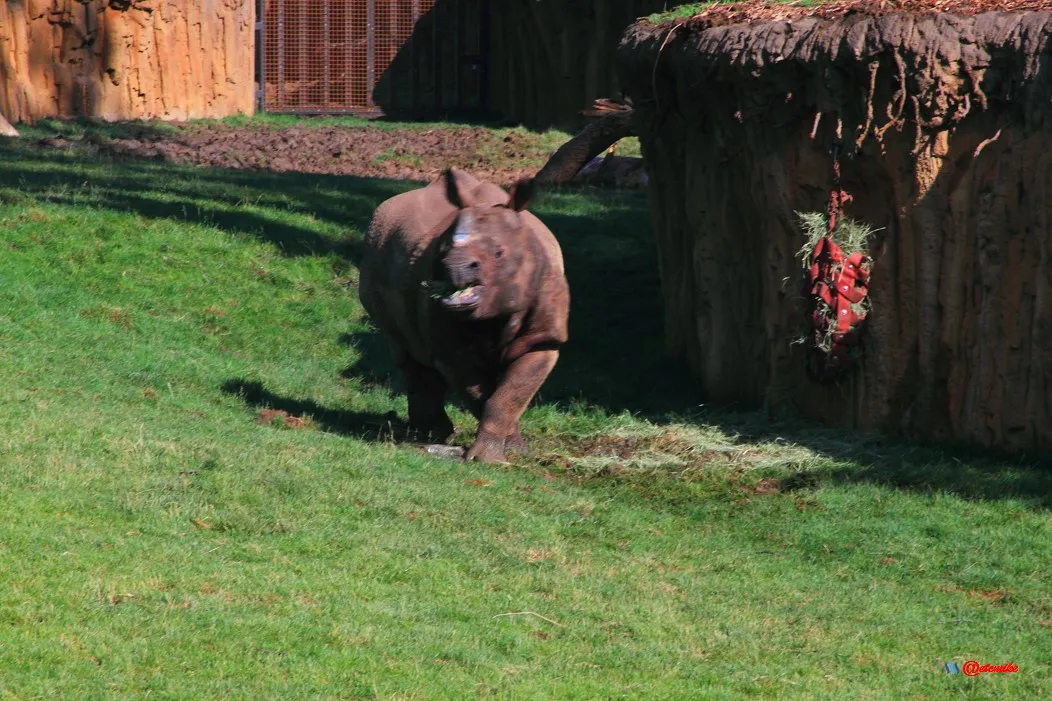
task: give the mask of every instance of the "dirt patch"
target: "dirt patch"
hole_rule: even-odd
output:
[[[1008,592],[1002,589],[993,590],[971,589],[967,589],[954,585],[936,585],[935,590],[940,592],[959,593],[963,594],[970,598],[982,600],[990,603],[999,605],[1004,603],[1009,597]]]
[[[793,20],[808,17],[823,19],[836,19],[855,13],[879,16],[900,13],[920,15],[943,13],[970,16],[992,11],[1047,11],[1049,5],[1048,0],[843,0],[824,2],[814,5],[797,2],[785,3],[770,3],[763,0],[750,0],[746,2],[719,4],[708,7],[689,18],[675,23],[682,23],[693,29],[698,29],[757,21]]]
[[[285,427],[294,429],[309,428],[313,427],[313,423],[309,419],[298,416],[291,415],[287,412],[283,410],[269,409],[264,409],[259,412],[259,416],[257,420],[258,424],[281,428]]]
[[[641,447],[642,438],[633,436],[623,437],[608,435],[599,435],[585,438],[570,447],[569,453],[574,458],[587,457],[609,457],[624,461],[633,458]]]
[[[277,129],[265,126],[196,125],[182,127],[171,133],[159,133],[133,129],[119,138],[93,144],[99,152],[110,156],[154,159],[184,165],[283,172],[290,171],[397,179],[432,180],[446,167],[454,166],[469,170],[479,177],[503,184],[534,175],[551,155],[541,136],[523,132],[470,127],[395,130],[370,127],[312,126],[301,125]],[[67,140],[48,139],[46,145],[57,147],[68,146]]]

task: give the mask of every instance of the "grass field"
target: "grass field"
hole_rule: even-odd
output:
[[[563,241],[574,299],[570,345],[523,427],[535,453],[515,465],[496,467],[434,459],[396,440],[406,401],[379,339],[362,316],[354,286],[361,234],[377,202],[413,184],[330,176],[197,170],[141,161],[107,161],[78,150],[42,150],[29,138],[0,144],[0,441],[0,573],[0,698],[646,698],[1052,698],[1052,473],[1033,462],[985,460],[698,407],[684,373],[662,355],[660,298],[645,195],[588,191],[546,192],[534,209]],[[948,675],[941,665],[966,660],[1019,666],[1015,674]],[[460,410],[453,414],[464,443],[474,422]]]

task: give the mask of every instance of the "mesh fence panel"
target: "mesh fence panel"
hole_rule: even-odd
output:
[[[438,54],[437,47],[452,44],[453,53],[464,53],[460,44],[466,12],[477,15],[468,23],[477,34],[478,2],[444,2],[442,8],[435,8],[436,0],[263,0],[262,81],[264,110],[275,112],[377,112],[383,100],[409,109],[420,104],[425,83],[437,94],[433,86],[442,84],[442,76],[420,75],[438,67],[422,51]],[[460,56],[453,56],[454,79],[458,84]],[[435,19],[441,15],[449,18],[440,28]],[[391,70],[396,63],[401,70]]]

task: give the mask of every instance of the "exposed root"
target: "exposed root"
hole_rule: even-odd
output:
[[[822,116],[822,112],[818,111],[815,116],[812,129],[810,133],[810,137],[813,141],[816,137],[817,132]]]
[[[963,97],[963,100],[955,111],[951,121],[960,122],[968,115],[971,109],[971,101],[969,96],[966,92]],[[963,110],[960,108],[963,104]]]
[[[912,156],[916,156],[922,152],[926,147],[930,145],[930,138],[925,138],[926,130],[934,125],[922,118],[920,102],[918,96],[911,96],[910,99],[914,108],[914,114],[915,134],[914,145],[911,151]]]
[[[861,148],[870,129],[873,122],[874,112],[874,104],[876,88],[876,81],[879,70],[879,61],[870,64],[869,68],[870,78],[868,93],[866,104],[867,109],[865,123],[861,128],[855,141],[855,147],[856,151]]]
[[[659,93],[657,89],[657,75],[658,67],[662,53],[673,35],[682,25],[682,23],[677,23],[670,29],[660,46],[654,62],[652,77],[652,89],[655,99],[656,107],[659,113],[661,109]]]
[[[971,66],[964,65],[963,69],[970,81],[971,85],[971,91],[977,98],[983,111],[988,110],[988,102],[987,97],[981,87],[981,78],[977,77],[976,72]]]
[[[886,108],[886,114],[888,121],[884,126],[875,130],[875,135],[878,140],[883,138],[887,130],[894,126],[901,126],[905,105],[908,95],[906,69],[905,63],[900,54],[896,52],[892,54],[897,67],[899,88],[893,96],[893,102],[889,102]]]
[[[998,129],[994,136],[980,142],[973,153],[973,159],[977,158],[985,147],[999,139],[1003,129]]]

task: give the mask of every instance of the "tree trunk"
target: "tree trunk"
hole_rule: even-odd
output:
[[[0,2],[0,111],[15,122],[30,122],[41,117],[85,115],[110,119],[160,118],[164,119],[215,118],[254,111],[255,3],[248,0],[188,0],[179,3],[160,0],[129,0],[121,3],[102,0],[65,1],[61,2]]]
[[[670,27],[639,23],[626,32],[618,58],[623,86],[631,100],[650,182],[651,210],[658,245],[670,351],[687,358],[711,400],[766,406],[775,411],[792,410],[846,427],[873,428],[1013,450],[1052,451],[1052,208],[1052,62],[1052,13],[990,13],[972,17],[941,15],[850,16],[831,20],[808,18],[714,27],[691,22],[669,35]],[[868,293],[872,303],[858,371],[837,386],[818,384],[806,374],[806,348],[793,342],[807,334],[803,268],[795,253],[806,243],[795,213],[824,210],[833,181],[832,154],[840,122],[843,187],[855,197],[844,214],[880,230],[869,249],[875,260]]]

